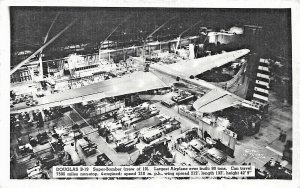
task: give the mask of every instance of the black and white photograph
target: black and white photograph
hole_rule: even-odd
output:
[[[10,103],[9,122],[9,149],[4,157],[10,159],[9,179],[33,181],[44,179],[55,180],[149,180],[157,178],[188,181],[197,179],[214,180],[234,179],[241,180],[281,180],[290,181],[295,178],[293,170],[295,166],[293,154],[294,128],[293,109],[294,105],[293,84],[292,38],[292,8],[229,8],[191,7],[162,7],[36,6],[8,6],[10,44],[9,65],[9,92]]]

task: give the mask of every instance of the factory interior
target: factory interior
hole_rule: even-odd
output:
[[[10,118],[10,179],[53,179],[53,166],[180,166],[255,165],[255,176],[250,179],[292,179],[292,147],[293,143],[292,110],[293,106],[292,93],[292,69],[290,28],[290,9],[251,9],[147,8],[37,7],[10,7],[11,23]]]

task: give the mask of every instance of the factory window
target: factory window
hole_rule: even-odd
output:
[[[270,75],[270,72],[262,70],[258,70],[258,73],[268,75]]]
[[[269,79],[264,78],[260,77],[256,77],[258,78],[256,79],[264,82],[269,83]]]
[[[264,85],[262,85],[258,83],[256,83],[256,86],[260,88],[268,90],[268,87]]]
[[[268,95],[269,94],[265,93],[259,91],[255,91],[255,93],[265,97],[268,97]]]
[[[74,70],[78,71],[85,70],[97,67],[97,65],[91,65],[89,66],[77,68]]]

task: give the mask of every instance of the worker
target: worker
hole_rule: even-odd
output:
[[[282,134],[281,141],[281,142],[285,142],[286,140],[287,134],[285,130]]]
[[[39,112],[38,115],[38,127],[43,127],[44,125],[44,123],[41,112]]]
[[[281,130],[280,133],[279,139],[281,142],[283,134],[283,130]]]
[[[270,162],[269,160],[270,166],[275,166],[275,161],[273,157],[271,157]]]

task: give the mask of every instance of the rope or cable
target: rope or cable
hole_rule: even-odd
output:
[[[72,21],[74,22],[72,22],[60,32],[45,44],[36,51],[26,59],[13,68],[10,72],[10,76],[11,75],[15,72],[21,67],[28,62],[45,48],[49,45],[61,35],[73,25],[77,20],[76,18],[75,20]]]

